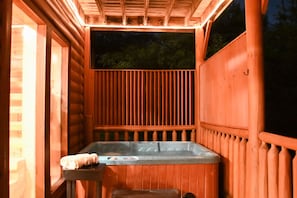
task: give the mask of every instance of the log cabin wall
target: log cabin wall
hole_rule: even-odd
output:
[[[220,170],[220,197],[245,197],[246,187],[247,167],[248,123],[248,79],[246,41],[246,33],[243,33],[224,48],[200,66],[200,130],[197,134],[198,143],[202,144],[220,154],[222,158]]]

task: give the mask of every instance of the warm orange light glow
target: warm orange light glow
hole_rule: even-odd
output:
[[[199,26],[202,27],[211,19],[220,7],[224,2],[226,0],[221,0],[210,13],[205,19]],[[223,12],[223,9],[222,10]]]
[[[82,19],[76,6],[72,0],[66,0],[67,3],[75,16],[79,22],[82,26],[86,26],[84,20]]]
[[[221,0],[214,8],[206,18],[200,24],[196,24],[192,26],[143,26],[115,25],[108,25],[104,24],[100,25],[90,24],[85,23],[83,19],[82,19],[76,6],[72,0],[66,0],[66,1],[74,15],[79,22],[82,26],[90,27],[103,28],[122,28],[131,29],[135,28],[142,29],[194,29],[203,27],[215,14],[225,1],[226,0]],[[220,15],[223,10],[233,1],[231,0],[218,12],[220,13],[216,14],[216,18]]]

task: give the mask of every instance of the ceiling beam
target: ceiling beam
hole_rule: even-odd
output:
[[[168,6],[165,16],[164,21],[164,26],[168,26],[169,18],[170,20],[171,12],[172,12],[175,1],[176,0],[170,0]]]

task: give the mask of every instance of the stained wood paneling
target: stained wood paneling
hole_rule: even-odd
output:
[[[203,198],[218,198],[218,164],[180,164],[176,165],[172,164],[164,164],[162,165],[121,165],[107,166],[104,174],[102,196],[104,198],[110,198],[113,190],[116,189],[165,189],[174,188],[179,189],[182,195],[187,192],[192,192],[196,197]],[[95,197],[94,191],[88,193],[87,197]],[[82,188],[78,191],[84,191]]]
[[[211,123],[219,125],[242,128],[248,128],[248,75],[247,64],[246,41],[246,35],[243,34],[212,57],[207,60],[200,68],[200,120],[204,122]]]
[[[96,70],[95,73],[95,119],[95,126],[114,125],[194,125],[194,111],[190,110],[194,107],[194,70]]]

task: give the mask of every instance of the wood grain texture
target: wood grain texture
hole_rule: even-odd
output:
[[[102,198],[110,198],[113,190],[116,189],[170,189],[174,188],[180,190],[181,194],[188,192],[192,192],[196,197],[203,198],[218,198],[218,164],[187,164],[177,165],[166,164],[162,165],[123,165],[107,166],[104,176],[103,183],[103,191]],[[93,192],[89,192],[88,197],[93,197],[95,196]],[[80,191],[85,191],[84,189],[80,189]]]

